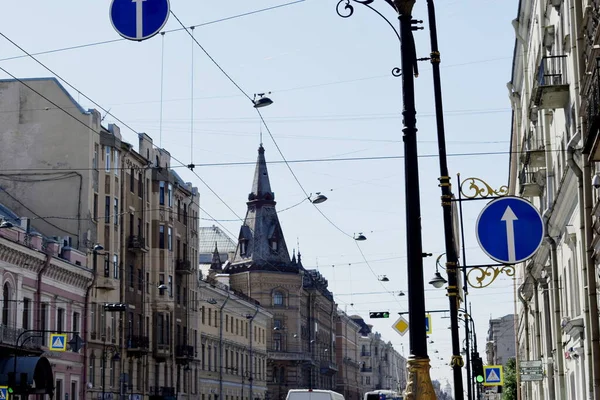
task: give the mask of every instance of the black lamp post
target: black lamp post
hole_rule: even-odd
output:
[[[414,76],[418,75],[417,61],[413,30],[422,29],[414,25],[420,22],[412,19],[412,10],[416,0],[385,0],[397,13],[400,23],[399,36],[401,48],[401,71],[396,68],[392,72],[394,76],[401,75],[402,81],[404,161],[405,177],[405,200],[406,206],[408,285],[409,318],[411,322],[410,336],[410,354],[408,362],[408,382],[406,392],[406,400],[432,400],[436,398],[430,376],[430,362],[427,352],[423,267],[423,256],[421,228],[421,217],[418,162]],[[360,3],[382,15],[370,6],[375,0],[340,0],[337,7],[338,14],[343,17],[348,17],[354,13],[352,2]]]
[[[458,271],[458,255],[454,240],[452,208],[452,193],[449,173],[448,171],[441,87],[440,66],[440,55],[438,47],[434,0],[427,0],[431,48],[430,60],[432,64],[436,115],[440,172],[441,202],[443,214],[446,260],[446,269],[448,276],[448,283],[447,292],[449,300],[452,346],[452,356],[450,364],[453,370],[454,388],[454,400],[463,400],[464,396],[461,368],[465,365],[460,352],[460,345],[458,313],[459,302]]]

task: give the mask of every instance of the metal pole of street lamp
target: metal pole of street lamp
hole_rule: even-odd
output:
[[[375,0],[339,0],[337,7],[338,16],[346,18],[353,14],[352,1],[366,6],[381,16],[393,29],[400,40],[401,68],[393,68],[392,75],[402,77],[403,127],[405,188],[407,248],[409,317],[411,322],[410,337],[410,355],[407,363],[408,375],[406,394],[406,400],[432,400],[436,398],[430,375],[430,360],[427,353],[427,344],[423,268],[423,258],[419,180],[416,117],[414,76],[418,76],[417,58],[413,34],[413,30],[422,29],[414,25],[423,21],[412,20],[412,11],[416,0],[385,0],[397,13],[399,20],[399,34],[391,23],[379,12],[369,5]]]
[[[403,116],[403,128],[405,183],[405,197],[406,209],[408,284],[409,289],[408,298],[411,324],[410,335],[410,354],[408,362],[408,383],[406,394],[407,400],[419,400],[436,399],[430,375],[430,362],[427,352],[427,338],[425,322],[425,311],[421,217],[419,178],[418,168],[417,135],[414,78],[413,73],[418,74],[416,52],[413,34],[415,22],[412,18],[412,10],[416,0],[394,0],[394,4],[399,16],[400,25]]]
[[[438,142],[440,172],[441,202],[443,210],[443,214],[446,260],[446,269],[448,276],[448,285],[447,290],[449,301],[452,343],[452,351],[451,366],[453,370],[454,388],[454,400],[463,400],[464,396],[462,376],[462,368],[464,364],[460,351],[460,345],[458,313],[459,292],[457,275],[458,271],[458,257],[454,239],[452,211],[452,192],[447,163],[446,142],[444,125],[440,70],[440,54],[438,49],[437,32],[435,16],[435,9],[433,0],[427,0],[427,4],[431,45],[431,53],[430,57],[433,73],[434,93]],[[415,329],[413,324],[410,329]]]

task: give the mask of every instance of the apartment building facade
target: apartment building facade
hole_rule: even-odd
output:
[[[510,358],[516,358],[515,314],[510,314],[500,318],[490,319],[487,337],[486,347],[487,365],[505,365]]]
[[[84,110],[55,78],[0,81],[2,123],[0,129],[0,145],[7,156],[1,158],[2,168],[24,177],[8,184],[0,199],[24,215],[39,218],[39,232],[54,238],[63,246],[69,246],[87,254],[94,278],[89,297],[89,311],[83,322],[83,332],[86,345],[86,361],[82,381],[86,398],[113,399],[119,396],[131,396],[132,400],[154,397],[168,398],[191,396],[183,382],[185,376],[200,365],[197,353],[190,344],[193,337],[199,335],[198,328],[190,325],[198,308],[198,277],[197,273],[199,197],[197,189],[182,180],[170,167],[170,156],[166,150],[156,148],[148,135],[140,134],[138,149],[123,141],[117,125],[101,126],[101,114],[94,110]],[[125,308],[106,309],[105,304],[124,304]]]
[[[517,313],[517,352],[520,360],[540,360],[546,371],[541,381],[522,381],[520,390],[526,399],[577,399],[600,395],[593,382],[600,376],[595,372],[600,354],[592,354],[592,326],[598,324],[594,266],[590,256],[591,208],[589,200],[592,182],[588,158],[590,150],[585,147],[586,139],[582,124],[586,111],[581,107],[582,79],[586,75],[582,62],[582,52],[588,45],[583,38],[583,14],[598,16],[598,8],[593,1],[561,0],[522,0],[519,4],[517,18],[513,21],[516,37],[511,81],[508,85],[512,112],[510,174],[509,180],[510,194],[526,198],[540,210],[545,224],[545,237],[540,249],[532,259],[516,266],[516,278],[519,283]]]
[[[62,398],[81,399],[85,382],[82,372],[85,368],[85,355],[83,351],[73,352],[68,344],[65,352],[52,351],[51,341],[52,337],[48,332],[65,333],[69,342],[76,337],[80,337],[86,310],[86,297],[94,276],[86,264],[86,254],[67,246],[63,246],[52,239],[44,237],[36,231],[30,219],[20,217],[5,206],[0,205],[0,221],[5,222],[0,229],[0,285],[2,289],[0,331],[0,386],[8,385],[9,374],[16,372],[14,391],[19,395],[21,383],[33,387],[28,393],[53,395]],[[25,373],[28,380],[22,380]],[[19,357],[15,365],[14,357]],[[34,371],[36,376],[34,385]]]
[[[338,367],[338,371],[336,375],[336,391],[344,395],[344,398],[348,400],[361,400],[365,392],[361,383],[360,360],[361,355],[359,346],[361,326],[341,310],[338,309],[336,320],[336,360]]]

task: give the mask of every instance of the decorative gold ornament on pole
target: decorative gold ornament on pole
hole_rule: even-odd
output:
[[[502,273],[508,277],[513,277],[515,273],[515,269],[513,265],[490,265],[488,266],[478,266],[471,268],[467,274],[467,283],[473,288],[484,288],[490,286]]]

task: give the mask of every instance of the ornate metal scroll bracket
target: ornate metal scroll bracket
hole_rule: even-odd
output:
[[[336,11],[339,16],[343,18],[347,18],[351,17],[354,13],[354,7],[351,3],[356,3],[361,4],[365,6],[374,12],[382,18],[390,27],[394,32],[399,42],[401,42],[400,35],[398,31],[390,21],[380,12],[376,9],[369,5],[375,1],[373,0],[339,0],[336,6]],[[400,77],[402,74],[401,68],[395,66],[392,70],[392,75],[395,77]],[[394,4],[391,0],[385,0],[397,13],[398,11]]]
[[[463,196],[468,199],[481,199],[501,197],[508,195],[508,185],[503,185],[496,189],[480,178],[470,177],[462,181],[460,185],[460,191]]]
[[[467,272],[467,281],[470,286],[477,289],[488,287],[502,274],[503,274],[509,277],[513,277],[515,273],[515,267],[512,265],[501,265],[499,266],[489,266],[475,267]]]

